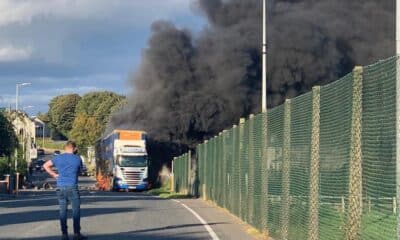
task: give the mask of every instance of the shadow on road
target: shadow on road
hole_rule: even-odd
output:
[[[21,197],[6,201],[0,201],[0,207],[5,208],[15,208],[31,206],[30,207],[54,206],[58,206],[58,202],[56,198],[56,194],[55,191],[48,191],[44,192],[37,193],[34,196],[35,192],[28,193],[24,193]],[[99,202],[119,202],[124,201],[147,200],[156,200],[165,201],[165,199],[157,198],[143,194],[121,193],[95,192],[95,194],[91,194],[85,191],[81,191],[81,205],[88,205],[93,204]]]
[[[150,229],[117,233],[104,234],[88,235],[90,240],[112,240],[116,239],[121,240],[129,240],[133,239],[138,240],[153,240],[157,239],[162,240],[190,240],[211,239],[207,232],[203,231],[191,231],[179,232],[169,231],[175,228],[187,228],[203,226],[200,224],[189,224],[187,225],[172,226],[171,228]],[[39,237],[31,238],[16,238],[14,239],[26,240],[30,239],[41,240],[53,240],[60,239],[60,235],[54,235],[52,236]],[[0,238],[0,240],[10,240],[9,238],[7,239]],[[218,224],[217,222],[213,224]],[[162,232],[159,230],[164,230]]]
[[[90,240],[133,240],[131,239],[140,240],[197,240],[210,239],[210,237],[203,234],[203,232],[193,231],[195,232],[191,232],[172,234],[135,234],[131,232],[117,233],[113,234],[97,235],[92,235],[88,236]],[[33,238],[13,238],[20,240],[59,240],[60,236],[58,235],[56,236],[37,237]],[[13,240],[9,238],[5,239],[0,237],[0,240]],[[205,236],[199,236],[200,233]]]
[[[184,228],[195,227],[203,227],[203,224],[185,224],[181,225],[175,225],[159,228],[155,228],[139,230],[129,232],[133,234],[138,233],[143,233],[159,231],[174,229]],[[215,225],[228,224],[230,224],[225,222],[222,222],[218,223],[209,223],[207,224],[211,226]]]
[[[59,210],[43,210],[39,211],[28,211],[13,213],[0,214],[0,226],[4,226],[8,225],[25,223],[36,222],[46,221],[53,220],[57,220],[59,215]],[[86,208],[81,210],[82,217],[87,217],[99,215],[103,215],[119,213],[124,213],[138,211],[138,208]]]

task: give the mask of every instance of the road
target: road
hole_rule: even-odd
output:
[[[246,233],[246,227],[228,213],[215,207],[209,205],[200,200],[190,199],[176,201],[162,199],[142,193],[123,193],[99,192],[84,190],[81,192],[82,204],[82,232],[90,237],[89,239],[186,239],[257,239]],[[16,199],[0,201],[0,239],[35,239],[40,240],[59,239],[58,210],[57,202],[54,191],[25,191]],[[83,178],[80,180],[82,188],[89,188],[94,182],[89,178]],[[72,223],[69,219],[69,231],[72,232]]]

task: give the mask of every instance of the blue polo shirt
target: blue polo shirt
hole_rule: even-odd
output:
[[[53,165],[57,168],[59,176],[57,179],[57,187],[66,187],[77,186],[78,182],[78,176],[82,165],[82,161],[80,157],[76,155],[68,153],[66,153],[55,156],[52,161]]]

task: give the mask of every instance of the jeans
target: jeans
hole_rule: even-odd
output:
[[[72,205],[73,219],[73,226],[74,232],[75,234],[79,234],[81,229],[80,226],[80,196],[79,191],[77,186],[74,186],[70,187],[58,187],[56,191],[59,203],[60,210],[59,215],[60,213],[60,222],[62,234],[66,234],[68,233],[67,228],[67,212],[68,204],[70,201]]]

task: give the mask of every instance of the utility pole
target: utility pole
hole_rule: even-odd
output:
[[[263,6],[262,4],[263,12],[263,21],[262,25],[263,29],[263,33],[262,54],[262,111],[264,114],[267,110],[267,33],[266,24],[267,16],[266,18],[267,13],[266,6],[266,0],[263,0]]]

